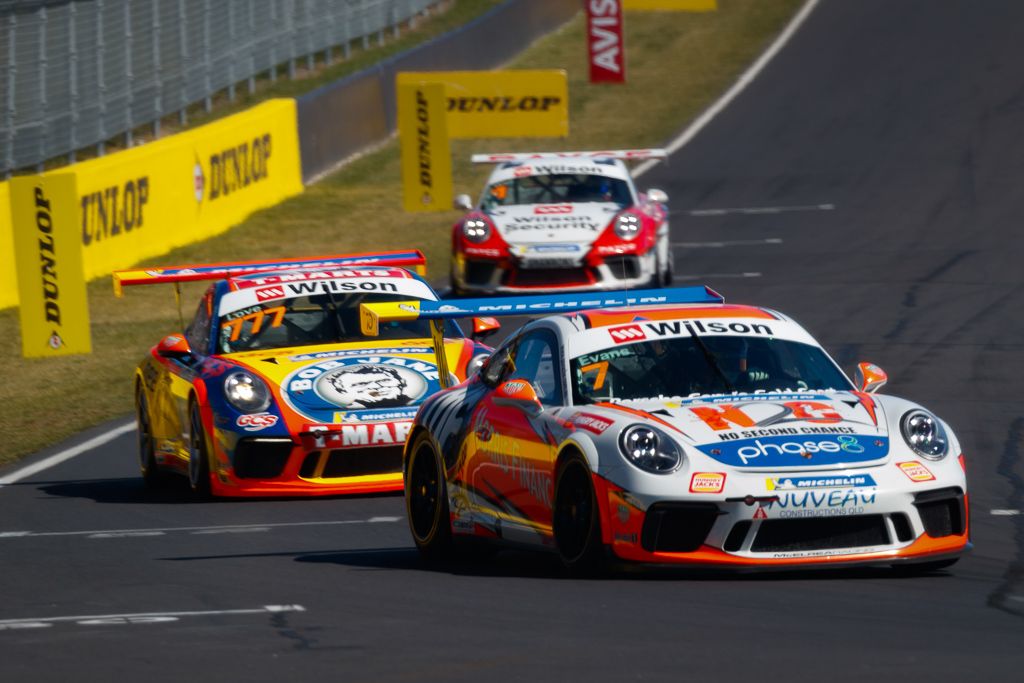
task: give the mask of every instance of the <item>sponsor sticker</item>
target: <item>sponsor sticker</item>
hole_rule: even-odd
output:
[[[608,332],[612,340],[617,344],[636,342],[646,339],[646,335],[640,325],[636,324],[631,324],[608,328]]]
[[[718,442],[699,446],[700,450],[710,457],[726,465],[737,467],[801,467],[868,462],[882,458],[888,453],[888,439],[871,435],[837,434],[798,435],[773,436]]]
[[[727,475],[725,473],[711,472],[697,472],[692,475],[690,485],[689,491],[693,493],[719,493],[723,490]]]
[[[534,208],[534,213],[539,215],[562,214],[571,214],[573,211],[573,206],[568,204],[564,205],[542,205]]]
[[[766,479],[766,490],[771,491],[787,491],[826,488],[842,488],[875,487],[876,483],[872,476],[865,474],[827,476],[817,477],[782,477]]]
[[[934,481],[935,477],[926,466],[916,461],[898,462],[897,465],[906,476],[912,481],[917,482]]]
[[[236,420],[236,425],[248,431],[259,431],[274,426],[278,421],[278,416],[265,412],[264,413],[248,414],[240,415]]]
[[[570,420],[578,427],[599,435],[604,433],[608,428],[612,426],[612,422],[601,417],[585,413],[577,413]]]

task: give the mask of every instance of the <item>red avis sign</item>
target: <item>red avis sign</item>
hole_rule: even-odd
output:
[[[588,45],[591,83],[625,83],[625,67],[622,12],[622,0],[585,0],[588,23]]]

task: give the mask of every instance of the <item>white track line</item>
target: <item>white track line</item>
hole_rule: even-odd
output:
[[[362,520],[335,520],[281,523],[224,525],[217,526],[174,527],[123,529],[89,530],[54,532],[12,531],[0,532],[0,539],[36,537],[82,536],[93,538],[116,538],[163,535],[167,533],[180,532],[195,534],[262,532],[277,528],[290,528],[299,527],[386,523],[398,522],[404,518],[392,516],[380,516]]]
[[[772,215],[781,213],[819,211],[831,211],[836,209],[835,205],[830,203],[823,204],[757,207],[717,208],[688,210],[684,212],[691,216],[719,216],[732,214],[753,215]],[[669,212],[675,214],[680,212]]]
[[[793,36],[817,5],[820,0],[808,0],[802,8],[765,52],[743,73],[732,87],[665,148],[669,154],[676,152],[691,140],[738,96],[760,73]],[[652,168],[658,161],[650,160],[638,166],[633,172],[633,177],[638,177]]]
[[[747,87],[792,37],[817,5],[820,0],[808,0],[784,30],[754,64],[750,66],[724,95],[698,117],[694,122],[665,148],[670,154],[676,152],[694,137]],[[0,488],[25,478],[110,441],[133,428],[134,422],[114,429],[91,440],[27,467],[16,471],[0,480]],[[658,162],[652,160],[638,166],[633,172],[633,177],[639,177]],[[755,277],[760,274],[744,274],[739,277]]]
[[[1021,510],[1017,509],[994,509],[990,511],[991,515],[996,516],[1017,516],[1021,514]]]
[[[224,616],[264,614],[273,614],[287,612],[306,612],[304,606],[297,605],[266,605],[258,608],[223,610],[164,612],[68,616],[0,620],[0,630],[12,630],[36,628],[44,628],[60,623],[73,623],[84,626],[93,626],[135,624],[147,624],[176,621],[183,617]]]
[[[783,244],[782,238],[764,238],[766,239],[744,240],[722,241],[692,242],[674,242],[669,245],[674,248],[720,248],[738,246],[759,246],[769,244]]]
[[[76,456],[105,444],[128,432],[135,430],[135,422],[133,421],[114,428],[78,445],[55,454],[37,462],[17,470],[0,479],[0,488],[12,484],[63,462]]]

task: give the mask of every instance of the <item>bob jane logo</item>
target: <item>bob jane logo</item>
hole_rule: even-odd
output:
[[[197,201],[201,201],[204,196],[211,201],[224,197],[243,189],[252,184],[265,180],[269,177],[269,163],[272,147],[272,137],[270,133],[265,133],[242,143],[216,152],[210,155],[206,174],[198,160],[193,169],[193,190]]]
[[[329,360],[305,367],[289,376],[281,385],[291,406],[307,417],[322,422],[332,422],[338,409],[348,410],[391,409],[414,405],[426,396],[440,389],[437,367],[432,363],[397,356],[367,356]]]

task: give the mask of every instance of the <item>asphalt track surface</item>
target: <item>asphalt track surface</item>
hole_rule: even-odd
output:
[[[1024,205],[1024,85],[1024,3],[966,0],[825,0],[757,80],[687,146],[640,181],[670,193],[680,283],[707,282],[732,301],[764,304],[791,314],[812,330],[846,368],[870,359],[890,372],[889,392],[918,400],[954,424],[968,457],[974,551],[950,570],[922,578],[901,578],[883,570],[736,576],[684,573],[629,573],[602,580],[567,580],[549,557],[515,552],[445,571],[421,567],[404,523],[402,499],[392,496],[303,501],[191,503],[183,487],[159,498],[144,493],[135,468],[133,434],[0,490],[0,681],[149,680],[579,681],[756,679],[783,680],[1020,681],[1024,664],[1024,522],[1024,496],[1022,370],[1024,251],[1019,231]]]

